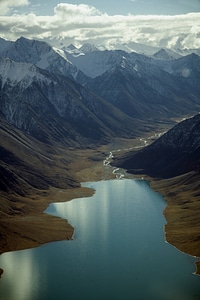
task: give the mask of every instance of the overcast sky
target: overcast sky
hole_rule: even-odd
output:
[[[7,39],[15,40],[21,36],[29,38],[42,39],[54,44],[57,39],[57,44],[62,43],[66,45],[72,43],[79,45],[88,42],[98,45],[104,45],[107,47],[114,43],[126,43],[132,41],[150,45],[163,47],[200,48],[200,0],[118,0],[102,0],[64,1],[60,2],[56,0],[0,0],[0,37]]]

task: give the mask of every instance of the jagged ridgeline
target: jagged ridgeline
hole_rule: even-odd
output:
[[[199,101],[200,87],[198,78],[200,77],[200,57],[194,53],[183,57],[171,51],[162,49],[150,57],[135,53],[130,53],[120,50],[110,51],[106,50],[102,51],[89,45],[85,45],[79,49],[72,46],[59,49],[51,46],[44,42],[21,38],[14,42],[0,40],[0,46],[1,113],[8,122],[46,142],[51,139],[69,144],[81,144],[106,140],[111,137],[132,137],[156,122],[169,120],[169,118],[187,114],[194,114],[198,112],[200,107]]]
[[[16,146],[11,148],[8,144],[12,136],[17,136],[15,130],[22,130],[21,134],[26,135],[27,140],[35,138],[35,142],[41,142],[47,145],[71,147],[86,147],[91,144],[98,145],[105,143],[116,137],[131,138],[154,128],[156,123],[167,122],[172,117],[176,117],[185,114],[191,114],[199,111],[200,77],[200,59],[198,55],[192,54],[182,57],[176,53],[161,49],[151,57],[135,53],[130,53],[120,50],[110,51],[106,50],[102,51],[91,45],[85,45],[79,49],[72,45],[58,49],[44,42],[22,38],[14,42],[0,39],[0,114],[3,134],[5,134],[5,129],[8,125],[7,138],[1,137],[2,157],[16,155],[16,150],[19,146],[19,139],[15,139]],[[7,151],[12,154],[2,156]],[[15,141],[12,137],[12,146]],[[34,141],[30,140],[30,145]]]
[[[53,201],[52,193],[61,189],[70,189],[81,186],[71,163],[76,161],[76,166],[82,162],[77,160],[77,152],[82,153],[83,149],[93,148],[104,145],[116,139],[134,138],[155,130],[159,126],[173,125],[175,119],[184,115],[194,115],[200,111],[200,57],[193,53],[183,56],[167,49],[157,49],[150,56],[122,50],[100,50],[88,44],[78,49],[72,45],[68,47],[57,48],[39,40],[29,40],[22,37],[14,42],[0,39],[0,184],[1,210],[0,215],[1,237],[0,252],[9,251],[37,245],[52,240],[66,238],[65,229],[62,236],[59,235],[60,229],[60,220],[56,220],[55,231],[49,234],[48,229],[56,219],[52,217],[45,218],[47,223],[43,223],[45,217],[42,213],[49,202]],[[183,160],[189,159],[188,153],[181,157],[185,149],[184,143],[179,143],[173,156],[167,156],[168,168],[165,168],[159,155],[168,154],[163,148],[156,158],[149,154],[157,164],[158,175],[171,176],[176,175],[173,170],[174,165],[179,173],[188,171],[198,157],[199,150],[191,149],[193,156],[188,165],[183,167]],[[122,161],[126,169],[126,160],[133,169],[143,168],[149,174],[154,175],[152,167],[145,157],[143,162],[148,164],[140,166],[131,166],[133,158],[128,162],[127,157]],[[17,217],[36,213],[33,219]],[[69,239],[74,231],[70,228]],[[164,144],[169,145],[167,136]],[[41,213],[42,223],[37,214]],[[43,231],[42,239],[38,239]],[[84,160],[83,155],[78,158]]]
[[[2,157],[14,157],[19,146],[19,140],[15,137],[21,134],[27,140],[27,144],[40,143],[38,147],[44,148],[48,145],[55,148],[59,146],[63,147],[87,147],[93,145],[100,145],[108,142],[115,138],[132,138],[146,131],[150,131],[162,122],[167,123],[172,118],[181,116],[185,114],[193,114],[199,111],[200,106],[199,102],[200,88],[199,82],[200,74],[200,57],[196,54],[182,56],[172,51],[161,49],[151,56],[139,54],[134,52],[130,53],[120,50],[111,51],[105,50],[101,51],[90,45],[85,45],[79,49],[72,45],[59,49],[41,41],[21,38],[14,42],[0,39],[0,113],[2,128],[1,133],[5,135],[7,126],[9,126],[6,140],[4,135],[1,140]],[[12,146],[15,140],[17,146]]]

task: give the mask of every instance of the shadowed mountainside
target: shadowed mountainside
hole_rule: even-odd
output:
[[[131,152],[115,160],[114,164],[118,166],[127,169],[129,173],[140,174],[146,174],[153,177],[168,178],[180,175],[192,171],[200,172],[200,113],[194,117],[186,120],[178,124],[150,145],[136,152]]]
[[[200,113],[192,118],[183,121],[175,126],[152,144],[136,152],[129,152],[128,154],[120,155],[112,162],[115,166],[127,169],[129,173],[148,175],[151,177],[150,181],[153,188],[161,193],[165,197],[167,204],[164,213],[167,223],[165,226],[165,232],[167,241],[182,251],[195,256],[200,257],[200,217],[199,213],[200,207],[200,188],[199,184],[200,178]],[[197,262],[197,274],[200,274],[200,262]]]

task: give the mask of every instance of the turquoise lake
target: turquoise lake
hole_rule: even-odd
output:
[[[93,188],[96,192],[93,197],[76,199],[65,203],[54,203],[49,206],[46,212],[67,219],[75,228],[74,240],[51,243],[32,249],[7,253],[0,256],[0,266],[5,272],[0,282],[0,300],[79,300],[83,299],[92,300],[178,300],[200,300],[200,277],[193,274],[195,270],[195,258],[182,253],[165,241],[164,228],[166,221],[162,214],[166,204],[162,196],[151,189],[147,181],[130,179],[116,180],[83,183],[82,185]]]

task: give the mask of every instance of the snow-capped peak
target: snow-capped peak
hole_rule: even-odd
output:
[[[53,47],[53,50],[58,54],[70,64],[72,64],[67,58],[64,50],[62,49],[58,49],[60,48]]]
[[[77,50],[77,49],[73,44],[69,44],[71,45],[67,46],[67,49],[72,50]]]
[[[161,60],[172,60],[177,59],[181,57],[181,55],[180,55],[175,52],[171,50],[162,48],[153,55],[153,58]]]
[[[66,47],[65,46],[60,50],[64,51],[65,55],[65,57],[67,57],[69,55],[71,56],[77,57],[81,55],[84,55],[84,53],[82,52],[72,44],[70,44],[70,45]],[[68,55],[67,55],[65,54],[68,54]]]
[[[20,83],[20,86],[24,88],[28,87],[33,81],[33,78],[37,78],[39,80],[43,79],[43,75],[39,73],[37,67],[34,65],[29,63],[15,62],[9,59],[10,58],[6,58],[4,59],[0,59],[0,78],[2,82],[2,86],[3,88],[5,84],[9,83],[9,85],[14,86]]]
[[[86,53],[90,52],[99,51],[99,49],[95,46],[92,44],[86,43],[82,45],[79,49],[80,52]]]
[[[64,50],[56,48],[51,46],[47,43],[43,41],[35,40],[30,40],[22,37],[15,41],[16,42],[11,42],[9,47],[0,47],[0,57],[5,58],[9,57],[12,60],[18,62],[23,62],[33,64],[41,69],[45,69],[50,71],[54,71],[63,75],[67,76],[71,78],[76,78],[78,71],[76,67],[72,65],[71,61],[67,59],[66,55]],[[2,42],[4,45],[6,44]],[[0,43],[1,45],[1,40]]]

